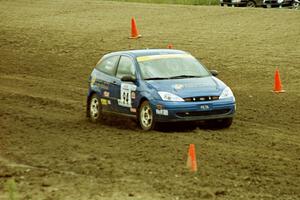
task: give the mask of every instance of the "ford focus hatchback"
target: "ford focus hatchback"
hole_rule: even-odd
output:
[[[177,50],[165,49],[147,50],[135,50],[110,53],[102,57],[93,70],[89,79],[89,87],[87,99],[87,115],[93,123],[101,120],[105,112],[110,112],[131,117],[135,117],[143,130],[153,130],[158,122],[200,121],[208,120],[219,127],[226,128],[231,125],[235,111],[235,98],[230,88],[216,77],[217,71],[209,71],[200,62],[187,52]]]

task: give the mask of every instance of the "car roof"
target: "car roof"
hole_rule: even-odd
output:
[[[179,50],[167,49],[140,49],[142,50],[137,50],[119,51],[110,53],[105,55],[104,57],[107,57],[117,55],[128,55],[132,57],[139,57],[144,56],[157,55],[174,54],[188,54],[187,52]]]

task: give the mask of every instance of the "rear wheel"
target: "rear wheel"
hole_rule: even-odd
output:
[[[256,7],[256,5],[254,1],[248,1],[246,5],[246,7]]]
[[[101,121],[103,117],[102,114],[102,107],[101,102],[97,95],[95,94],[93,94],[90,100],[89,105],[89,113],[90,119],[92,122],[96,122]]]
[[[294,0],[293,4],[292,5],[294,9],[299,9],[299,2],[297,2]]]
[[[143,101],[139,109],[138,118],[139,123],[142,129],[146,131],[148,131],[154,129],[155,127],[156,122],[155,121],[155,117],[152,111],[149,101]]]

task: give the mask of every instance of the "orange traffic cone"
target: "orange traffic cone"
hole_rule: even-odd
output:
[[[274,80],[274,87],[273,92],[277,93],[281,93],[286,91],[282,89],[282,87],[280,77],[278,68],[276,68]]]
[[[135,19],[132,17],[131,22],[131,37],[128,38],[133,39],[137,39],[141,37],[141,34],[140,36],[136,25]]]
[[[197,163],[196,159],[195,146],[194,144],[190,144],[189,147],[188,153],[187,164],[187,168],[191,169],[190,170],[190,171],[195,172],[197,171]]]
[[[173,49],[173,45],[172,44],[168,44],[167,48],[169,49]]]

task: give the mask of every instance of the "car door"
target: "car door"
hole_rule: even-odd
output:
[[[135,93],[137,88],[135,83],[131,81],[121,81],[122,77],[126,76],[130,76],[136,79],[136,70],[134,62],[132,58],[128,56],[121,56],[118,65],[116,73],[116,80],[113,87],[113,93],[118,112],[124,113],[127,114],[132,114],[136,112],[136,110],[133,106],[133,102],[135,99],[136,94]]]

